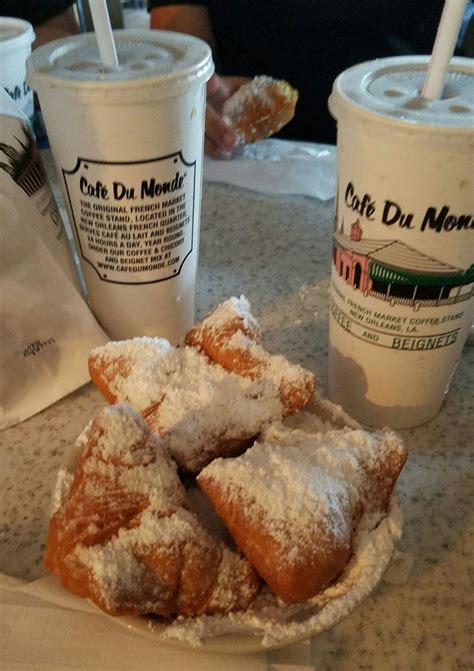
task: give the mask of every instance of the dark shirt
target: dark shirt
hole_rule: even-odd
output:
[[[29,22],[34,26],[44,22],[65,11],[74,4],[74,0],[0,0],[0,15],[24,19]]]
[[[357,63],[380,57],[405,54],[427,54],[431,52],[443,4],[443,0],[315,0],[184,0],[149,0],[149,8],[174,4],[198,4],[207,6],[217,46],[216,62],[218,74],[250,76],[263,74],[285,79],[299,90],[300,95],[294,120],[282,132],[279,136],[323,142],[335,143],[335,122],[327,110],[327,101],[334,79],[340,72]]]

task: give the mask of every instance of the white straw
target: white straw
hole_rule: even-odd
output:
[[[467,4],[467,0],[445,0],[445,2],[436,37],[424,84],[421,95],[423,99],[435,100],[440,98],[443,91],[446,75],[448,71],[450,61],[453,55],[462,20],[465,10]]]
[[[117,69],[119,65],[108,11],[107,7],[106,0],[90,0],[90,8],[101,59],[104,66],[113,69]]]

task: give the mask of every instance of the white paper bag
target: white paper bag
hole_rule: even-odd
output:
[[[80,294],[80,282],[62,223],[41,163],[33,136],[26,119],[4,91],[0,89],[0,430],[17,423],[40,411],[88,381],[87,359],[90,349],[108,340]]]

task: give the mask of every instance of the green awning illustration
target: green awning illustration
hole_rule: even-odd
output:
[[[428,286],[451,287],[465,285],[474,282],[474,264],[467,271],[450,274],[432,275],[425,275],[403,270],[395,270],[382,265],[373,260],[370,266],[369,276],[373,280],[380,281],[389,284]]]

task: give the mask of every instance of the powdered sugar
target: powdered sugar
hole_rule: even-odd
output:
[[[401,514],[394,497],[386,516],[370,516],[362,520],[358,528],[353,559],[336,582],[308,602],[294,605],[283,604],[266,590],[258,597],[252,608],[244,612],[233,613],[223,616],[178,617],[171,623],[164,624],[163,620],[132,617],[112,619],[115,623],[123,624],[129,628],[147,632],[154,637],[177,641],[186,646],[201,646],[205,641],[206,649],[213,649],[213,641],[218,641],[227,634],[231,636],[228,649],[240,650],[249,644],[248,639],[241,636],[251,634],[253,649],[280,646],[306,636],[315,635],[332,626],[355,609],[377,584],[389,563],[402,528]],[[300,413],[292,419],[292,424],[316,432],[326,433],[344,418],[339,409],[317,396],[314,411],[318,414]],[[138,580],[140,569],[131,558],[130,563],[125,567],[124,576],[128,575],[127,582]],[[103,576],[99,579],[106,584],[110,579],[110,562],[106,562]],[[69,458],[67,467],[63,469],[70,477],[78,452],[75,457]],[[87,560],[92,566],[97,565],[99,558],[90,556]],[[106,552],[112,553],[117,549],[111,546]],[[217,525],[209,525],[215,530]],[[334,419],[332,424],[328,417]]]
[[[192,471],[196,470],[209,460],[209,454],[219,454],[219,444],[226,441],[241,440],[255,436],[266,423],[282,417],[283,409],[278,396],[278,388],[271,380],[265,379],[252,380],[230,373],[217,365],[210,365],[204,357],[191,348],[177,351],[183,359],[181,373],[166,386],[161,404],[155,417],[149,419],[151,426],[161,433],[169,435],[171,453],[179,464]]]
[[[170,459],[165,441],[151,433],[143,418],[128,405],[115,405],[103,409],[93,421],[87,431],[87,442],[75,466],[72,488],[61,487],[65,498],[58,502],[53,524],[54,536],[48,536],[47,566],[67,584],[69,573],[81,576],[90,599],[110,612],[179,612],[181,598],[186,603],[185,612],[209,612],[209,608],[220,612],[248,605],[255,597],[259,582],[248,562],[205,531],[195,514],[189,510],[184,488],[178,476],[176,463]],[[210,572],[205,580],[199,578],[203,570]],[[67,536],[69,540],[65,546],[62,541]]]
[[[95,358],[104,366],[111,390],[119,402],[131,404],[137,411],[143,412],[157,403],[153,413],[147,415],[147,421],[154,430],[163,435],[169,434],[169,446],[173,456],[179,464],[189,470],[196,470],[209,460],[209,453],[218,453],[219,444],[223,441],[242,440],[257,435],[264,424],[282,417],[283,408],[278,395],[278,387],[271,378],[251,380],[232,373],[216,364],[210,364],[207,358],[193,347],[175,349],[150,338],[111,343],[94,351]],[[130,362],[127,366],[127,374],[123,374],[123,361]]]
[[[52,496],[51,503],[51,515],[53,515],[59,508],[63,499],[68,493],[71,487],[74,477],[72,472],[67,467],[61,467],[57,475],[55,486]]]
[[[234,95],[226,101],[223,111],[223,115],[231,119],[240,117],[250,102],[256,98],[258,98],[262,105],[271,105],[272,97],[268,94],[269,86],[276,84],[277,80],[264,75],[254,77],[250,82],[240,87]]]
[[[297,364],[289,362],[287,358],[282,355],[274,355],[269,353],[257,343],[246,335],[241,331],[237,331],[228,340],[224,349],[234,349],[245,351],[253,360],[259,364],[262,376],[273,383],[276,389],[280,389],[283,382],[285,385],[295,386],[304,385],[306,381],[311,383],[315,377],[310,372]]]
[[[101,431],[97,438],[97,443],[94,451],[105,462],[112,461],[130,467],[142,464],[146,465],[155,459],[156,453],[156,445],[150,445],[154,441],[159,442],[158,438],[153,437],[152,441],[144,440],[144,431],[147,436],[145,423],[140,418],[130,415],[127,407],[119,405],[109,407],[108,412],[102,412],[96,422],[100,427]]]
[[[336,537],[347,533],[346,515],[350,505],[345,483],[318,468],[308,467],[307,455],[296,447],[284,445],[273,445],[264,438],[239,458],[231,461],[220,459],[214,461],[202,471],[198,479],[215,480],[227,501],[232,502],[235,496],[250,517],[260,520],[265,529],[279,544],[287,562],[291,564],[296,560],[302,547],[314,534],[315,519],[331,519],[331,531]]]
[[[167,455],[168,446],[166,441],[150,432],[142,417],[133,411],[129,406],[119,404],[103,409],[95,419],[87,435],[92,438],[86,451],[82,466],[83,472],[88,478],[89,496],[103,496],[104,482],[110,481],[123,492],[137,493],[150,499],[155,510],[166,511],[173,507],[181,505],[184,500],[184,490],[178,478],[176,465]]]
[[[230,609],[238,607],[239,602],[250,603],[254,600],[255,596],[254,584],[247,580],[239,579],[239,577],[246,574],[247,559],[241,558],[227,547],[223,547],[217,580],[214,586],[209,602],[209,608],[217,610],[224,604],[229,604]]]
[[[190,331],[186,340],[191,345],[200,349],[213,361],[242,376],[254,379],[265,379],[277,389],[281,400],[285,407],[285,414],[295,412],[308,404],[314,391],[315,383],[314,374],[298,365],[290,362],[283,356],[271,354],[262,348],[257,339],[259,334],[258,325],[250,313],[250,303],[242,296],[238,299],[234,297],[221,304],[197,326]]]
[[[361,465],[375,470],[391,449],[403,450],[401,443],[393,434],[377,435],[355,430],[330,431],[323,434],[311,434],[298,430],[291,430],[280,425],[272,425],[252,448],[239,458],[231,460],[216,459],[198,475],[198,481],[213,481],[230,503],[235,498],[245,510],[247,516],[258,520],[265,530],[279,545],[281,554],[287,564],[297,561],[303,548],[312,542],[317,526],[327,534],[342,541],[347,537],[351,514],[356,509],[360,499],[363,481],[367,477]]]
[[[121,403],[129,403],[144,416],[152,429],[161,435],[169,436],[170,451],[180,466],[189,471],[197,471],[215,456],[236,453],[243,442],[258,435],[264,426],[305,405],[310,399],[314,389],[314,375],[302,367],[291,363],[283,356],[269,354],[255,341],[259,333],[258,323],[250,312],[250,302],[243,296],[231,298],[221,304],[186,336],[188,346],[176,349],[163,339],[146,337],[110,343],[93,351],[90,358],[93,380],[107,390],[107,397]]]
[[[278,111],[276,107],[276,99],[289,103],[295,95],[296,103],[296,93],[287,83],[280,80],[276,80],[268,76],[262,75],[255,77],[249,82],[240,87],[234,95],[226,101],[223,107],[223,117],[226,122],[235,129],[238,134],[240,143],[250,142],[260,137],[262,130],[262,124],[271,120]],[[283,123],[277,123],[274,127],[263,134],[267,136],[276,132],[282,127]],[[245,129],[240,126],[244,125]]]
[[[223,328],[227,327],[236,317],[242,321],[242,327],[245,332],[249,332],[257,335],[260,329],[257,321],[251,313],[251,307],[250,303],[246,297],[242,295],[239,297],[233,297],[223,302],[207,317],[203,321],[201,327],[205,326],[206,329],[210,329],[217,333]]]
[[[377,522],[372,520],[373,527],[360,533],[356,538],[354,556],[344,572],[336,582],[305,603],[290,605],[283,604],[268,592],[262,593],[251,608],[246,611],[222,616],[203,616],[195,618],[178,618],[172,623],[165,626],[156,621],[148,622],[149,635],[168,640],[176,640],[187,646],[198,647],[205,644],[207,649],[213,650],[213,641],[219,641],[218,637],[229,635],[233,637],[228,646],[228,650],[240,651],[243,646],[255,650],[284,645],[308,636],[314,636],[331,627],[348,615],[362,602],[378,583],[389,564],[402,530],[402,515],[395,498],[393,498],[386,516]],[[128,618],[122,623],[133,629],[145,631],[148,621]],[[255,643],[249,646],[248,635],[255,636]]]
[[[51,516],[58,510],[63,500],[69,492],[74,478],[74,471],[78,463],[79,459],[87,444],[89,434],[92,423],[92,420],[84,429],[66,454],[64,463],[59,470],[57,476],[51,500]]]
[[[164,593],[163,583],[157,573],[153,581],[146,579],[145,565],[137,556],[143,555],[159,546],[161,554],[168,551],[171,557],[180,545],[196,539],[198,524],[193,514],[181,508],[169,515],[162,516],[152,503],[141,515],[139,526],[131,529],[121,528],[117,535],[106,543],[90,546],[78,545],[74,552],[77,559],[91,570],[107,608],[124,607],[124,594],[128,594],[132,601],[143,592],[143,583],[145,579],[148,588],[152,587],[154,597],[150,602],[150,610],[162,607],[164,598],[169,598],[169,594]]]
[[[361,425],[355,420],[345,413],[342,408],[326,399],[316,390],[313,394],[312,400],[304,410],[289,416],[284,419],[284,424],[290,428],[300,429],[309,433],[323,433],[330,430],[339,429],[362,429]]]

